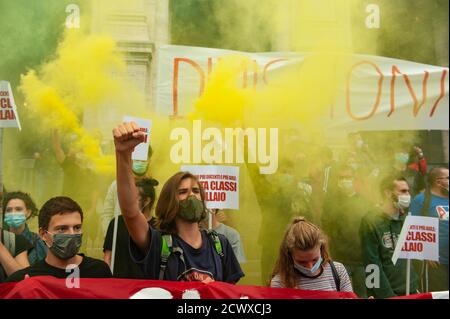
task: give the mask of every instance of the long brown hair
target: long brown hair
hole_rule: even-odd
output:
[[[179,208],[178,192],[178,188],[182,180],[189,178],[197,182],[200,190],[201,199],[205,208],[202,218],[206,218],[206,210],[204,190],[196,177],[188,172],[178,172],[167,180],[163,186],[159,198],[157,202],[155,214],[156,214],[156,228],[166,234],[176,234],[177,232],[175,221]]]
[[[275,275],[279,275],[284,288],[296,288],[296,279],[297,277],[294,271],[294,265],[292,255],[294,249],[305,251],[313,249],[320,245],[321,255],[323,259],[323,263],[329,262],[331,258],[329,252],[327,238],[317,226],[308,221],[303,217],[295,217],[284,234],[283,240],[280,246],[279,255],[272,273],[272,279]]]

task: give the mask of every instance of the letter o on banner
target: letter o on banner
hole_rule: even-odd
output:
[[[371,118],[376,112],[379,106],[382,92],[382,86],[384,78],[384,75],[375,63],[368,61],[362,61],[352,66],[350,70],[347,78],[346,97],[346,110],[348,115],[354,120],[365,120]],[[351,78],[353,71],[357,66],[363,65],[364,64],[368,64],[374,67],[379,76],[377,92],[376,99],[370,113],[365,116],[358,117],[353,114],[351,110],[350,94]]]
[[[146,288],[142,289],[130,297],[129,299],[173,299],[172,295],[169,291],[162,288],[152,287],[154,288]]]

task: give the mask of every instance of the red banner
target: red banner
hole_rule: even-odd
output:
[[[246,286],[234,285],[221,282],[215,282],[208,284],[197,282],[179,282],[148,280],[111,279],[98,279],[82,278],[77,281],[68,282],[64,279],[59,279],[52,277],[33,277],[17,283],[0,284],[0,299],[123,299],[213,299],[340,299],[353,299],[358,298],[354,293],[325,291],[311,291],[296,289],[263,287],[259,286]],[[408,296],[401,298],[432,299],[432,295],[428,293]]]

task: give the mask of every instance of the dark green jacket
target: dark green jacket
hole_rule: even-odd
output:
[[[406,267],[407,261],[404,259],[398,259],[395,267],[391,260],[404,220],[406,216],[400,217],[400,220],[395,220],[385,214],[379,209],[375,209],[363,217],[360,228],[360,235],[363,260],[366,267],[369,265],[378,265],[380,272],[379,288],[368,289],[369,294],[377,298],[387,298],[406,294]],[[410,293],[416,293],[418,288],[418,277],[411,264],[411,276]],[[365,275],[369,276],[370,272]]]
[[[360,195],[356,194],[350,197],[336,190],[335,192],[328,192],[325,199],[321,218],[322,222],[322,228],[329,239],[329,243],[332,259],[340,262],[347,266],[362,266],[361,245],[358,233],[362,218],[368,211],[368,203]]]

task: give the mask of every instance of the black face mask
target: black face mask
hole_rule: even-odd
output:
[[[81,246],[82,240],[82,234],[53,234],[46,232],[52,235],[53,243],[49,250],[57,257],[61,259],[66,260],[71,258],[77,254]]]
[[[206,211],[204,207],[203,202],[193,195],[190,195],[189,197],[179,203],[179,209],[178,216],[183,219],[189,222],[199,222],[206,217]]]

